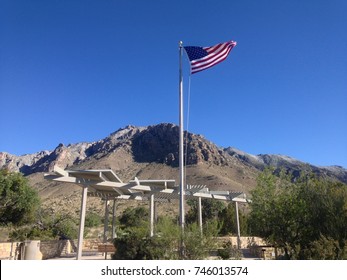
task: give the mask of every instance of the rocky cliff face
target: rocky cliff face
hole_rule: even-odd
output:
[[[55,164],[63,168],[85,168],[116,167],[116,169],[123,169],[128,172],[133,171],[140,172],[141,164],[160,164],[169,168],[176,168],[178,164],[179,128],[175,125],[165,123],[146,127],[138,127],[130,126],[120,129],[101,140],[91,143],[81,143],[66,145],[60,144],[52,151],[42,151],[34,154],[19,156],[11,155],[5,152],[0,152],[0,168],[7,168],[13,171],[19,171],[26,175],[41,172],[50,172]],[[256,173],[269,166],[288,169],[298,175],[303,170],[309,170],[321,176],[332,178],[347,183],[347,170],[339,166],[327,167],[317,167],[283,155],[252,155],[231,147],[222,149],[200,135],[185,132],[186,146],[185,144],[186,157],[185,161],[187,166],[195,166],[197,173],[201,172],[203,178],[211,178],[216,175],[210,174],[213,166],[214,173],[218,174],[221,183],[229,181],[247,180],[247,176],[254,178]],[[254,174],[248,176],[243,174]],[[224,176],[225,180],[220,178]],[[203,164],[206,168],[202,168]]]
[[[163,163],[175,167],[177,167],[179,163],[179,156],[178,152],[179,148],[179,127],[172,124],[161,124],[156,126],[150,126],[134,137],[132,144],[132,150],[135,161],[142,162],[152,162]],[[203,162],[216,164],[217,166],[227,162],[223,154],[223,151],[218,149],[215,144],[208,141],[201,136],[190,133],[185,133],[185,138],[187,140],[185,144],[186,158],[186,164],[189,165],[199,164]]]
[[[12,171],[22,172],[22,173],[26,174],[28,173],[22,171],[22,168],[33,166],[35,164],[40,160],[50,154],[52,152],[46,151],[42,151],[34,154],[28,154],[20,156],[12,155],[8,153],[4,152],[0,152],[0,168],[6,168]]]

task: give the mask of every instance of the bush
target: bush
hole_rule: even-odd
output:
[[[221,211],[225,208],[225,205],[221,201],[213,199],[202,199],[201,203],[202,205],[202,219],[204,224],[208,223],[212,220],[215,220],[218,216]],[[198,221],[198,200],[194,199],[189,199],[191,200],[187,200],[187,204],[191,207],[190,208],[185,216],[185,220],[187,224],[197,223]]]
[[[77,238],[78,232],[77,221],[73,218],[65,214],[57,214],[54,216],[49,215],[48,213],[42,212],[40,215],[39,219],[35,224],[18,227],[11,231],[9,235],[11,241],[22,241],[30,239],[50,240],[53,239],[73,239]]]
[[[149,215],[148,210],[143,207],[137,207],[133,208],[127,207],[124,211],[122,215],[119,220],[123,228],[126,228],[138,226],[144,222],[145,222],[145,224],[148,219]]]
[[[113,259],[128,260],[132,259],[134,260],[173,259],[177,259],[177,250],[173,249],[177,246],[177,228],[171,220],[165,218],[160,220],[157,226],[158,235],[151,237],[149,235],[149,223],[144,221],[142,223],[138,223],[138,226],[129,227],[117,234],[118,237],[114,240],[114,244],[116,251],[112,257]]]
[[[93,227],[97,227],[98,226],[102,223],[102,219],[98,214],[91,212],[92,213],[87,213],[85,219],[85,227],[89,227],[89,228]]]
[[[228,241],[223,243],[223,247],[222,249],[218,249],[217,253],[220,258],[224,260],[233,259],[241,259],[242,255],[242,252],[235,246],[233,246],[231,241]]]
[[[127,260],[131,259],[138,260],[150,260],[179,259],[179,246],[181,242],[181,229],[174,221],[168,218],[161,218],[158,223],[156,228],[157,233],[154,237],[149,237],[149,225],[146,223],[136,227],[130,227],[119,233],[117,238],[114,241],[116,251],[112,258],[115,259]],[[209,250],[214,246],[215,242],[214,238],[218,231],[217,222],[212,222],[207,226],[205,226],[205,233],[202,237],[199,226],[195,223],[186,227],[183,235],[184,253],[183,259],[204,259],[209,254]]]
[[[315,259],[328,260],[332,260],[336,259],[336,253],[341,251],[341,249],[339,245],[339,242],[329,237],[321,236],[319,239],[314,241],[310,243],[310,248],[305,250],[304,254],[307,259]]]

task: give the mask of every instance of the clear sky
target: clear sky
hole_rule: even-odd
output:
[[[0,0],[0,150],[18,155],[53,149],[59,144],[96,141],[127,125],[144,126],[168,122],[178,124],[178,41],[182,40],[184,45],[209,46],[230,40],[238,43],[225,61],[214,67],[191,76],[189,131],[203,136],[222,147],[231,146],[252,154],[283,154],[317,165],[340,165],[347,166],[347,1],[343,0],[223,0],[201,0],[197,1],[181,0],[31,0]],[[184,92],[187,105],[189,64],[185,56],[184,63]]]

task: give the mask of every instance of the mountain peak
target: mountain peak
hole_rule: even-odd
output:
[[[115,138],[118,139],[122,139],[131,137],[134,133],[134,131],[140,131],[146,128],[147,127],[138,127],[131,125],[127,125],[126,127],[118,129],[118,130],[112,133],[111,133],[109,137]]]

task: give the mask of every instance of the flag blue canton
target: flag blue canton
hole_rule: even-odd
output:
[[[202,58],[208,55],[208,52],[206,51],[201,47],[192,46],[191,46],[184,47],[184,48],[188,56],[190,61]]]

